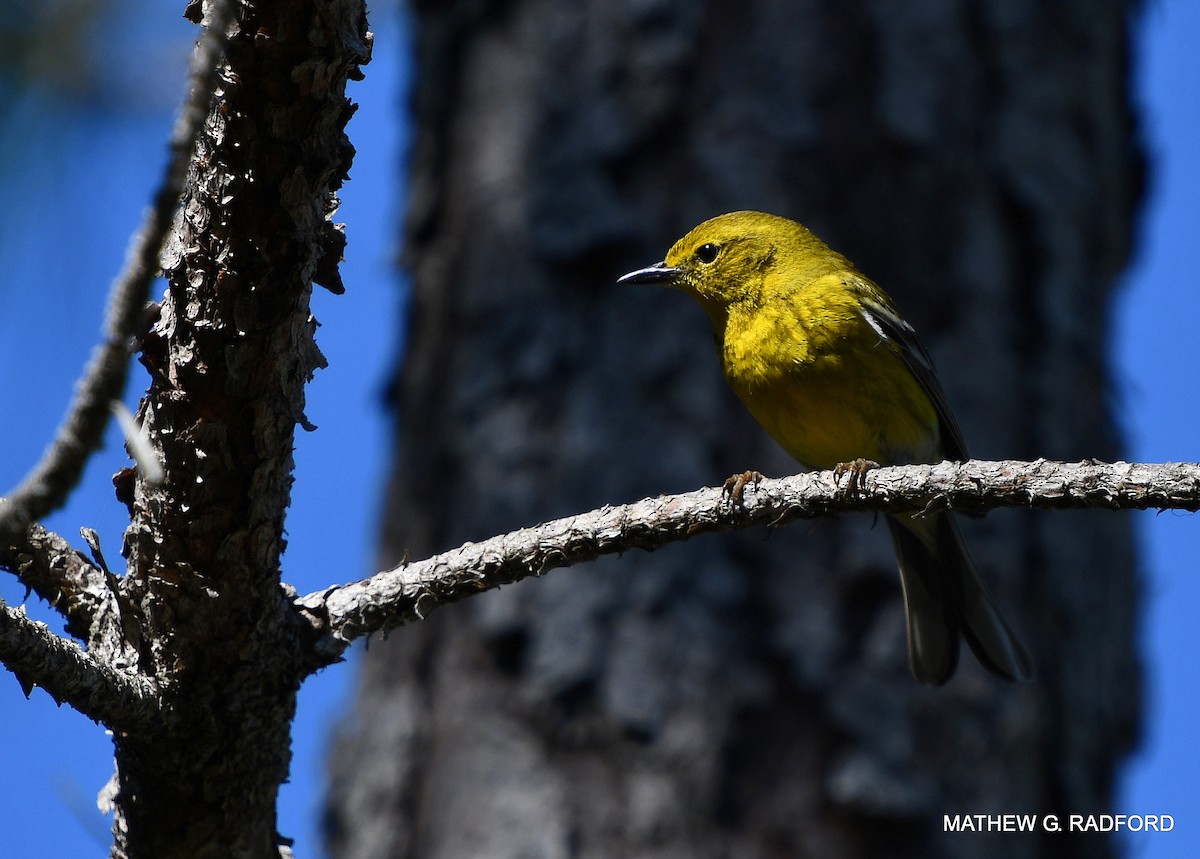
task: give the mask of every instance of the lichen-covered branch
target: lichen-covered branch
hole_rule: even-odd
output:
[[[362,581],[334,587],[302,597],[295,602],[320,632],[315,655],[321,665],[337,659],[353,639],[424,617],[435,608],[491,588],[633,548],[650,551],[699,533],[722,531],[852,511],[898,512],[945,506],[974,514],[1001,507],[1053,509],[1200,509],[1200,463],[1133,464],[1125,463],[972,460],[964,463],[883,467],[866,472],[855,491],[828,471],[747,483],[741,503],[736,505],[722,488],[710,488],[605,508],[504,534],[389,570]]]
[[[118,732],[143,729],[159,714],[160,706],[153,684],[143,676],[124,673],[111,665],[96,659],[75,643],[56,635],[45,624],[28,618],[21,607],[12,607],[0,601],[0,660],[16,677],[28,696],[35,686],[45,689],[58,704],[67,703],[76,710]]]

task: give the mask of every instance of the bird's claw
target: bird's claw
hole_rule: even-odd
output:
[[[730,476],[723,485],[723,496],[730,499],[734,505],[739,507],[743,506],[743,498],[745,487],[751,483],[757,488],[764,476],[756,470],[748,470],[741,473]]]
[[[847,462],[838,463],[833,470],[836,483],[840,484],[842,478],[848,476],[844,491],[847,496],[855,496],[861,492],[867,472],[881,466],[878,462],[862,458],[858,458]]]

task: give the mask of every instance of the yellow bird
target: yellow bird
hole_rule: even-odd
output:
[[[697,226],[672,247],[662,263],[624,275],[620,283],[660,283],[693,295],[711,317],[725,378],[753,416],[793,458],[810,469],[828,469],[864,458],[885,465],[967,459],[964,442],[925,349],[884,292],[800,223],[769,214],[745,211],[720,215]],[[1034,666],[977,573],[951,513],[944,511],[887,516],[898,560],[906,610],[910,667],[918,682],[935,685],[944,684],[956,670],[961,634],[984,667],[1006,680],[1031,680]]]

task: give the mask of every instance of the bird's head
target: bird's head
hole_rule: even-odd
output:
[[[619,279],[618,283],[659,283],[690,293],[715,317],[736,303],[761,303],[766,292],[789,281],[794,282],[834,270],[841,258],[805,227],[786,218],[755,211],[739,211],[718,216],[700,224],[675,243],[661,263],[629,273]]]

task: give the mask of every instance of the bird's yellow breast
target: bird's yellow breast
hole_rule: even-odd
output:
[[[789,292],[777,293],[772,301],[731,305],[717,333],[721,341],[722,365],[728,382],[759,423],[796,459],[810,468],[826,468],[861,457],[887,464],[940,460],[936,410],[901,358],[860,313],[856,298],[840,277],[832,274]]]

